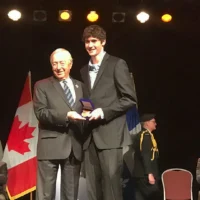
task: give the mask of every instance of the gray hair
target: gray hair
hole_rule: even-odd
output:
[[[61,52],[66,52],[66,59],[67,57],[72,64],[73,60],[73,59],[69,51],[63,48],[59,48],[55,50],[51,53],[50,58],[50,64],[52,62],[52,58],[54,54]]]

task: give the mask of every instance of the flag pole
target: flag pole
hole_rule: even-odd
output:
[[[30,194],[30,200],[34,199],[32,198],[33,196],[31,191]]]

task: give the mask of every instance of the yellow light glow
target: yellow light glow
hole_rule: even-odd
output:
[[[87,16],[88,21],[93,22],[97,21],[99,17],[99,15],[95,12],[97,11],[90,11],[90,12]]]
[[[169,14],[164,14],[164,16],[163,14],[161,18],[163,22],[170,22],[172,20],[172,16]]]
[[[65,11],[60,14],[60,18],[63,20],[68,20],[70,18],[70,14],[66,11]]]

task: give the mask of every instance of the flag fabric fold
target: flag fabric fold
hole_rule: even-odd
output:
[[[7,163],[8,171],[7,191],[9,196],[10,200],[13,200],[25,195],[35,190],[36,188],[36,173],[37,165],[36,152],[38,132],[38,122],[34,114],[31,90],[31,73],[29,72],[25,82],[24,86],[16,113],[12,124],[8,139],[4,152],[3,161]]]
[[[123,148],[123,161],[124,163],[123,168],[122,179],[123,195],[123,199],[130,200],[134,200],[135,198],[134,183],[132,175],[133,171],[134,163],[134,151],[133,144],[132,146],[128,146]],[[135,106],[133,107],[127,111],[126,115],[126,119],[130,135],[131,135],[133,142],[134,140],[134,136],[141,131],[141,125],[139,120],[139,116],[137,108],[137,106]]]

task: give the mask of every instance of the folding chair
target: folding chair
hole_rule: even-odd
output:
[[[162,177],[163,191],[164,200],[193,200],[192,186],[193,180],[193,176],[191,172],[187,170],[179,168],[174,168],[166,170],[162,173]]]

